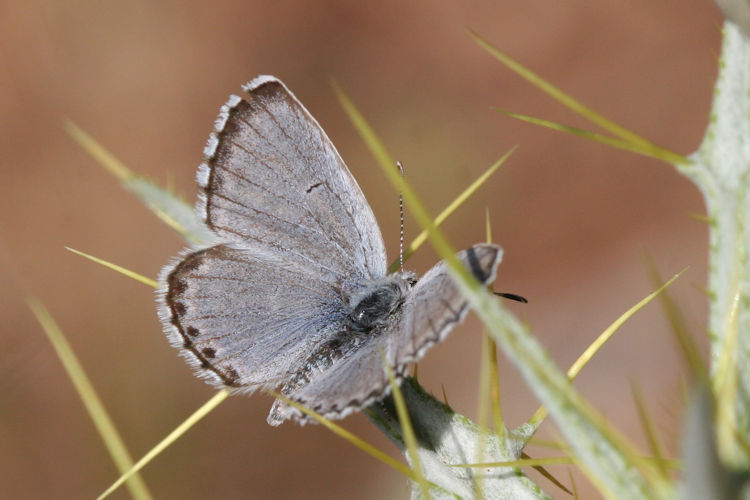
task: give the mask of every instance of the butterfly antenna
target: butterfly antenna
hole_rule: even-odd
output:
[[[399,201],[400,223],[400,237],[399,258],[400,272],[403,273],[404,271],[403,263],[404,259],[404,232],[405,234],[404,225],[404,211],[403,198],[403,194],[400,190],[399,195]],[[399,169],[400,174],[403,179],[404,176],[404,168],[401,162],[399,160],[396,164]]]
[[[528,300],[524,297],[520,295],[512,293],[502,292],[493,292],[495,296],[496,295],[507,299],[516,301],[522,303],[528,303]]]

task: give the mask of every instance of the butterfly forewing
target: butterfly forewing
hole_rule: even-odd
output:
[[[223,108],[206,150],[207,157],[199,172],[199,179],[203,192],[201,211],[208,226],[222,238],[244,247],[268,249],[304,266],[311,266],[326,279],[347,284],[385,275],[386,263],[383,241],[373,214],[359,187],[321,127],[280,81],[270,77],[260,77],[247,84],[245,100],[233,96]]]
[[[444,339],[453,328],[464,319],[468,311],[468,304],[451,276],[446,261],[440,261],[419,280],[403,305],[402,319],[393,337],[393,358],[394,366],[404,366],[419,360],[430,347]],[[502,258],[502,250],[499,246],[491,244],[478,244],[457,254],[458,260],[465,265],[477,281],[486,285],[494,280],[497,268]]]

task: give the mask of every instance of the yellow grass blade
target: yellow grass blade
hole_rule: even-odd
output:
[[[115,264],[93,256],[69,247],[64,247],[68,250],[74,253],[106,267],[122,274],[137,281],[153,288],[158,286],[157,282],[154,280]]]
[[[490,220],[490,216],[489,209],[485,207],[485,228],[486,232],[487,240],[488,243],[492,243],[492,228]]]
[[[222,402],[230,395],[230,391],[225,388],[213,396],[210,400],[205,403],[195,412],[145,455],[141,459],[119,478],[106,490],[96,498],[100,500],[108,496],[132,476],[135,474],[180,437]]]
[[[68,120],[64,122],[64,128],[69,135],[77,142],[80,147],[90,154],[93,158],[118,179],[121,181],[127,181],[132,179],[136,176],[109,151],[98,143],[93,138],[71,121]]]
[[[123,473],[132,466],[133,461],[124,443],[68,341],[46,308],[36,299],[30,298],[27,303],[47,336],[75,388],[114,462],[118,470]],[[132,496],[137,499],[148,499],[152,498],[144,481],[139,475],[134,475],[128,481],[127,486]]]
[[[685,269],[677,274],[658,289],[647,296],[629,309],[624,313],[600,334],[598,338],[594,340],[572,365],[567,372],[568,379],[573,380],[579,374],[581,370],[594,356],[624,323],[655,298],[685,272]],[[547,412],[544,407],[540,407],[529,420],[527,423],[534,427],[538,427],[546,416]]]
[[[392,394],[408,455],[411,460],[412,468],[423,497],[430,500],[431,496],[428,483],[424,476],[416,437],[404,398],[398,383],[396,381],[392,368],[385,357],[385,353],[381,352],[384,366],[388,376]]]
[[[659,300],[668,319],[673,333],[687,364],[690,375],[696,377],[703,383],[708,383],[709,376],[707,368],[701,356],[700,351],[695,341],[691,336],[685,323],[684,316],[675,302],[667,290],[659,296]],[[663,281],[655,264],[650,257],[646,256],[644,260],[651,282],[655,285]]]
[[[336,81],[332,79],[331,84],[342,107],[350,119],[381,167],[389,169],[394,171],[395,175],[400,176],[397,170],[396,163],[387,151],[384,146],[351,100]]]
[[[440,231],[436,231],[434,220],[419,201],[414,191],[411,187],[399,173],[395,163],[383,144],[350,99],[334,80],[332,84],[341,105],[388,179],[397,191],[401,192],[415,219],[427,231],[428,237],[438,253],[444,257],[453,270],[463,276],[465,280],[478,284],[469,273],[467,269],[458,262],[454,250]]]
[[[640,420],[650,448],[655,460],[656,469],[661,473],[665,480],[669,478],[664,458],[662,447],[659,441],[654,422],[649,413],[642,393],[637,385],[631,381],[631,388]]]
[[[497,362],[497,347],[493,338],[487,333],[487,329],[483,326],[481,357],[479,372],[479,380],[477,422],[479,428],[483,434],[487,432],[487,406],[490,405],[494,432],[497,436],[501,443],[507,443],[507,430],[503,421],[499,393],[499,376]],[[488,441],[483,435],[480,440],[475,461],[484,462],[486,458],[486,445]],[[481,497],[484,477],[476,474],[471,476],[474,483],[474,489],[476,497]],[[485,227],[487,243],[492,243],[492,230],[490,220],[489,210],[485,210]],[[491,284],[488,289],[492,291]]]
[[[179,234],[183,235],[187,235],[188,232],[186,228],[176,220],[169,215],[158,207],[154,206],[150,206],[154,214],[161,220]]]
[[[480,356],[479,374],[478,378],[477,425],[481,430],[489,429],[488,420],[490,405],[490,376],[490,347],[494,348],[491,344],[491,340],[486,331],[482,331],[482,343]]]
[[[499,375],[497,351],[497,347],[496,342],[492,338],[488,336],[489,344],[488,349],[490,356],[490,395],[492,407],[493,424],[494,432],[504,439],[507,434],[507,430],[504,424],[500,394]]]
[[[688,212],[687,215],[690,219],[696,220],[704,223],[710,226],[715,228],[717,224],[715,217],[712,217],[705,214],[696,213],[692,212]]]
[[[201,245],[213,240],[214,236],[199,217],[191,205],[175,194],[132,172],[110,152],[72,122],[68,121],[64,123],[64,128],[74,140],[102,166],[119,180],[124,188],[136,195],[156,216],[178,232],[191,243]]]
[[[450,407],[450,403],[449,403],[446,390],[444,384],[441,384],[441,390],[443,398],[443,402],[446,406]]]
[[[506,161],[516,149],[516,146],[506,153],[492,165],[479,177],[461,193],[443,210],[435,217],[434,223],[437,228],[480,188]],[[426,230],[422,230],[419,234],[404,251],[404,261],[413,255],[420,246],[427,240],[428,234]],[[389,267],[389,272],[395,272],[399,267],[399,263],[397,259]]]
[[[492,407],[493,427],[495,432],[504,442],[507,436],[507,430],[502,413],[502,409],[500,393],[497,345],[494,339],[488,335],[485,330],[485,335],[489,342],[488,347],[490,375],[490,398]],[[492,236],[489,211],[486,211],[486,231],[488,244],[492,242]]]
[[[567,493],[572,495],[572,492],[566,487],[556,478],[548,471],[544,467],[543,465],[532,465],[531,467],[541,474],[544,477],[551,482],[556,486],[561,489]],[[530,459],[531,457],[524,452],[522,452],[521,457],[523,459]]]
[[[677,164],[687,163],[687,159],[681,155],[656,145],[639,135],[619,125],[596,112],[573,98],[539,76],[492,45],[480,35],[469,29],[468,32],[478,45],[507,67],[555,100],[581,116],[598,125],[616,137],[620,138],[629,143],[638,144],[645,150],[658,150],[662,151],[663,156],[671,158],[670,163]]]
[[[476,462],[485,462],[487,458],[487,447],[491,440],[489,436],[492,432],[488,424],[488,416],[492,419],[494,431],[503,447],[507,442],[507,430],[503,424],[499,404],[499,398],[495,398],[494,392],[499,386],[496,364],[493,369],[493,360],[496,361],[496,345],[487,332],[486,328],[482,329],[482,343],[480,356],[478,397],[477,408],[477,425],[480,433],[476,453],[472,459]],[[478,498],[483,498],[482,494],[485,477],[483,474],[472,474],[471,478],[473,482],[474,495]]]
[[[569,477],[570,479],[573,492],[573,498],[576,500],[580,499],[579,498],[579,496],[574,477],[569,467],[568,469]]]
[[[584,352],[571,366],[567,373],[570,379],[574,379],[580,371],[593,357],[596,353],[623,324],[649,303],[681,276],[687,270],[685,269],[678,273],[656,290],[647,296],[629,309],[613,322]]]
[[[604,145],[636,153],[672,164],[679,164],[688,162],[687,158],[671,151],[648,144],[630,142],[627,140],[604,135],[570,126],[547,120],[520,114],[497,108],[491,108],[497,111],[513,118],[540,126],[582,137]]]
[[[275,391],[266,391],[272,396],[283,401],[287,404],[294,407],[309,416],[332,432],[382,463],[396,470],[413,481],[417,480],[415,472],[409,467],[390,456],[337,424],[308,408],[298,403]]]
[[[739,315],[743,298],[743,286],[735,276],[728,289],[733,290],[730,310],[725,320],[725,341],[719,354],[713,379],[713,386],[712,391],[716,398],[716,417],[717,439],[720,450],[735,450],[739,444],[735,408],[739,382],[739,375],[736,352],[738,348],[740,334]]]
[[[480,428],[486,428],[486,403],[489,398],[494,431],[502,442],[507,440],[507,430],[503,422],[500,394],[497,354],[497,345],[484,328],[483,335],[479,382],[478,423]],[[492,234],[489,211],[486,209],[485,218],[486,241],[492,244]]]
[[[532,437],[528,444],[539,447],[548,448],[561,451],[566,453],[570,451],[570,447],[565,443],[561,441],[558,441],[542,439],[536,437]]]

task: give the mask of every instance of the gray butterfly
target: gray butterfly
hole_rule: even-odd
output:
[[[466,316],[468,305],[449,275],[445,262],[440,262],[419,280],[411,271],[388,275],[384,244],[376,220],[360,188],[321,127],[282,82],[271,76],[260,76],[243,87],[244,97],[231,96],[220,112],[204,152],[205,158],[196,175],[201,189],[197,210],[216,238],[209,247],[189,250],[162,270],[159,280],[159,315],[169,340],[184,355],[199,375],[215,385],[251,392],[259,388],[279,388],[283,395],[331,419],[342,418],[386,396],[390,390],[383,357],[399,377]],[[479,243],[457,256],[485,285],[493,280],[503,252],[498,246]],[[305,424],[307,415],[277,399],[267,419],[272,426],[291,418]]]

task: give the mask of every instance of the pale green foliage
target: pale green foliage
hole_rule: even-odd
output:
[[[697,152],[690,156],[690,163],[679,167],[700,189],[704,197],[710,224],[709,317],[711,389],[716,403],[716,422],[719,454],[726,463],[743,468],[750,467],[748,440],[750,433],[750,264],[747,259],[750,246],[750,156],[750,42],[732,23],[725,23],[724,40],[710,121],[703,143]]]
[[[430,491],[432,498],[472,498],[478,489],[485,498],[514,500],[550,498],[541,489],[517,469],[510,467],[490,467],[472,468],[451,466],[461,464],[518,461],[525,440],[511,435],[504,441],[488,431],[481,429],[466,418],[457,414],[425,392],[414,379],[406,379],[400,387],[408,407],[413,427],[419,443],[418,452],[422,470],[426,478],[435,485]],[[406,454],[406,446],[391,398],[387,398],[382,404],[374,404],[369,411],[370,419]],[[412,498],[425,498],[419,488],[412,488]]]

